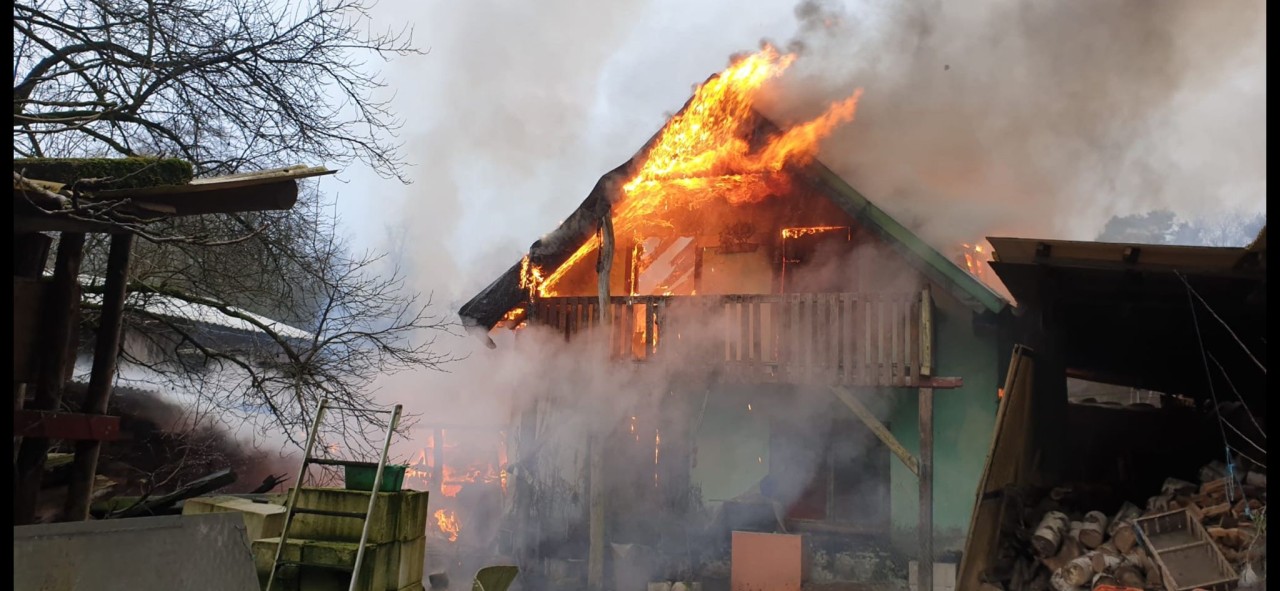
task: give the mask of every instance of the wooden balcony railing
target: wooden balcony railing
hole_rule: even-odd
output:
[[[685,364],[722,365],[722,378],[734,381],[856,386],[915,386],[920,382],[923,314],[930,303],[927,291],[889,294],[836,293],[818,294],[700,296],[631,296],[610,298],[611,325],[607,331],[600,330],[597,298],[584,297],[547,298],[534,302],[529,322],[562,331],[567,341],[584,338],[608,348],[611,358],[636,361],[667,360]]]

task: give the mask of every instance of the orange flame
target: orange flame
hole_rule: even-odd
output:
[[[811,235],[819,233],[840,230],[849,231],[849,226],[821,226],[819,227],[795,228],[784,228],[781,233],[783,238],[790,239],[798,238],[802,236]]]
[[[966,268],[971,275],[985,282],[985,263],[988,259],[981,244],[970,245],[966,243],[961,245],[962,251],[960,255]]]
[[[764,147],[752,146],[748,124],[756,121],[754,107],[764,85],[784,72],[796,58],[795,54],[783,54],[770,45],[758,52],[736,60],[725,70],[698,87],[686,108],[666,123],[632,177],[613,198],[612,218],[615,234],[639,241],[643,232],[653,227],[670,227],[667,215],[678,210],[692,211],[722,197],[733,206],[760,201],[772,195],[784,194],[789,191],[791,178],[785,167],[809,163],[817,154],[818,144],[837,126],[853,119],[861,90],[829,107],[823,114],[766,139]],[[600,246],[600,238],[592,237],[534,289],[542,297],[557,295],[556,286],[568,270]]]
[[[520,288],[528,291],[531,299],[538,293],[538,290],[545,280],[542,269],[537,265],[532,264],[528,255],[526,254],[521,261],[520,279],[519,284]]]
[[[441,509],[435,512],[434,516],[437,521],[437,525],[441,532],[448,534],[448,538],[450,542],[456,542],[458,538],[458,534],[460,530],[460,525],[454,512]]]

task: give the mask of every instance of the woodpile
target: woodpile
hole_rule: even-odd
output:
[[[1142,543],[1142,534],[1135,529],[1135,519],[1185,509],[1208,533],[1227,559],[1239,569],[1265,557],[1265,544],[1259,538],[1265,539],[1265,528],[1266,477],[1264,468],[1245,470],[1237,468],[1233,479],[1223,462],[1214,462],[1202,468],[1198,484],[1174,478],[1167,479],[1158,493],[1139,506],[1129,502],[1105,512],[1087,495],[1074,494],[1085,487],[1060,487],[1047,491],[1007,489],[1000,545],[997,561],[982,574],[983,590],[1084,591],[1107,589],[1164,590],[1160,567]]]

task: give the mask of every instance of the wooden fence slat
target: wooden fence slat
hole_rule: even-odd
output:
[[[873,296],[868,295],[864,300],[863,305],[864,314],[862,320],[864,329],[861,331],[864,337],[863,342],[863,363],[860,382],[862,385],[867,386],[874,384],[874,379],[872,369],[874,347],[872,343],[873,328],[872,324],[873,314]]]
[[[899,330],[902,325],[901,319],[902,307],[899,298],[893,298],[890,304],[892,310],[890,313],[890,323],[893,327],[893,346],[890,350],[891,366],[893,373],[893,384],[901,386],[906,384],[902,380],[902,335]]]
[[[727,374],[739,381],[773,380],[797,384],[908,387],[918,384],[923,356],[922,336],[923,301],[918,294],[812,293],[796,294],[709,296],[615,296],[609,300],[610,321],[601,326],[598,301],[590,297],[548,298],[531,302],[527,322],[555,330],[566,339],[586,339],[588,346],[604,347],[612,359],[645,360],[660,354],[690,362],[729,364],[733,370]],[[710,342],[681,333],[680,321],[687,313],[691,319],[714,319],[724,326]],[[714,357],[694,360],[711,352]],[[666,309],[674,302],[676,312]]]
[[[890,384],[886,356],[887,351],[885,319],[886,314],[885,307],[885,298],[881,293],[877,298],[877,312],[876,331],[878,335],[877,342],[877,349],[878,367],[877,375],[879,384]]]

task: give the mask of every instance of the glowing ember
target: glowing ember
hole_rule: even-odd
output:
[[[837,126],[853,119],[861,90],[829,107],[823,114],[766,139],[763,146],[754,146],[749,142],[755,102],[765,84],[785,71],[795,59],[795,54],[781,54],[773,46],[765,46],[761,51],[736,60],[724,71],[698,87],[687,107],[667,123],[643,158],[633,177],[623,185],[612,209],[614,234],[639,242],[650,229],[670,227],[673,213],[693,211],[719,198],[735,206],[790,192],[791,177],[786,167],[806,164],[816,156],[819,142]],[[522,281],[522,287],[531,287],[542,297],[557,295],[555,287],[567,271],[599,247],[599,237],[592,237],[544,280],[533,282],[533,271],[542,272],[528,264],[530,281]]]
[[[456,542],[458,538],[458,534],[460,530],[460,526],[455,513],[452,511],[447,511],[442,509],[435,512],[434,516],[437,521],[437,525],[441,532],[447,534],[450,542]]]
[[[802,236],[811,235],[824,232],[837,231],[848,231],[850,227],[844,226],[824,226],[820,227],[796,228],[786,228],[782,230],[782,237],[788,239],[798,238]]]

